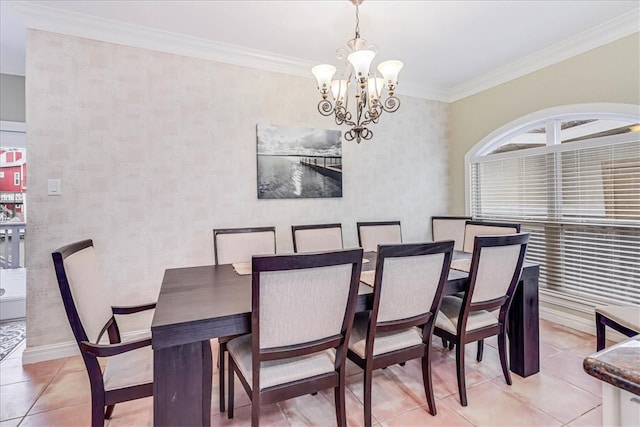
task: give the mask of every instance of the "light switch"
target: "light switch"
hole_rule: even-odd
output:
[[[48,182],[48,195],[51,196],[57,196],[61,195],[61,180],[59,179],[49,179]]]

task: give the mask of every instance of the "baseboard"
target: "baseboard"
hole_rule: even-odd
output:
[[[62,358],[80,355],[77,343],[74,341],[69,341],[67,342],[59,343],[48,345],[33,347],[28,347],[23,351],[22,360],[23,365],[35,363]],[[122,341],[129,341],[142,338],[142,337],[149,336],[149,331],[142,330],[123,333],[122,336]]]
[[[546,320],[586,333],[596,336],[595,317],[589,319],[559,310],[542,303],[540,303],[539,310],[540,318]],[[629,338],[610,328],[606,328],[606,338],[611,341],[618,342]]]

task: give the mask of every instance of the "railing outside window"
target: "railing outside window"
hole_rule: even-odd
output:
[[[26,223],[22,222],[0,222],[0,268],[9,269],[22,268],[25,266],[24,261],[24,235],[26,231]]]

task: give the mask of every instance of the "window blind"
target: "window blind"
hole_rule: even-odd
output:
[[[581,141],[479,157],[470,164],[471,212],[474,218],[496,221],[519,222],[523,231],[531,234],[527,255],[527,260],[541,264],[540,285],[542,289],[580,297],[594,303],[625,303],[640,304],[640,141],[637,134],[629,134],[622,138],[602,138],[598,140]]]

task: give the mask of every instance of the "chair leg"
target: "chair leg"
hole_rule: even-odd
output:
[[[441,337],[442,344],[443,348],[448,348],[448,344],[449,345],[447,341],[444,337]]]
[[[430,352],[430,346],[427,346],[425,355],[422,358],[422,368],[423,384],[427,401],[431,415],[434,416],[437,414],[434,395],[433,390],[431,369]]]
[[[225,362],[226,344],[220,344],[218,354],[219,381],[219,406],[220,412],[225,412]]]
[[[476,358],[478,362],[481,362],[483,357],[484,341],[485,340],[479,340],[477,343],[477,356]]]
[[[463,406],[467,406],[466,386],[465,377],[465,355],[464,350],[465,346],[462,342],[458,342],[456,349],[457,378],[461,405]]]
[[[228,370],[227,383],[228,381],[228,404],[227,415],[228,419],[232,419],[234,415],[234,370],[233,372],[234,363],[231,357],[229,357]]]
[[[115,405],[116,404],[111,404],[113,405],[107,405],[106,411],[104,417],[104,419],[110,419],[112,415]]]
[[[454,341],[449,341],[448,345],[448,349],[450,350],[454,350],[453,349],[455,345]]]
[[[372,423],[372,380],[373,370],[371,365],[367,365],[364,370],[364,380],[363,385],[364,391],[364,421],[365,427],[371,427]]]
[[[257,427],[259,426],[260,414],[260,399],[256,396],[254,395],[252,399],[252,424],[251,422],[252,427]]]
[[[95,397],[92,391],[92,408],[91,423],[92,427],[104,427],[105,417],[106,419],[104,396],[101,398]]]
[[[596,342],[597,352],[605,348],[605,340],[606,342],[605,333],[605,329],[606,327],[602,320],[602,316],[600,313],[596,313],[595,317],[596,321],[596,338],[597,344]]]
[[[506,334],[503,330],[498,336],[498,345],[500,360],[502,368],[503,373],[507,384],[510,385],[512,384],[510,373],[507,361],[506,348]]]
[[[346,398],[345,394],[346,382],[344,371],[339,373],[339,377],[338,386],[334,390],[334,398],[335,402],[336,414],[337,425],[340,427],[346,427]]]

